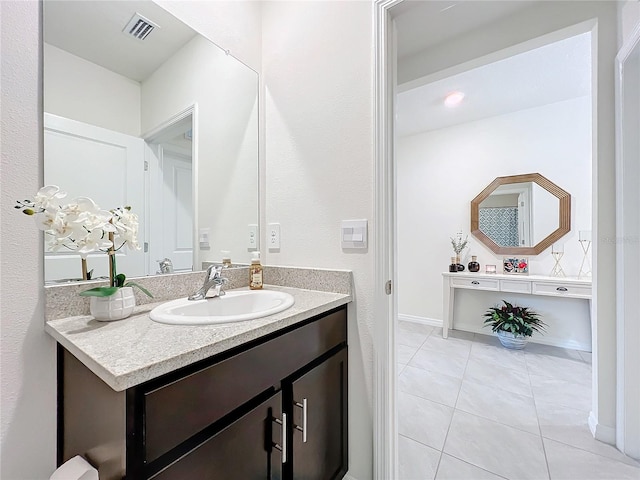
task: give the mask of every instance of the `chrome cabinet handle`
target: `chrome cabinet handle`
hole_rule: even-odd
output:
[[[303,398],[302,403],[297,402],[293,401],[295,406],[302,409],[302,426],[294,425],[294,428],[302,433],[303,439],[303,443],[307,443],[307,398]]]
[[[286,463],[287,459],[287,446],[286,442],[287,420],[287,415],[283,411],[282,416],[282,420],[273,417],[273,421],[281,426],[282,433],[281,436],[282,442],[281,440],[281,445],[277,443],[273,443],[273,447],[282,452],[282,464]]]
[[[557,287],[556,291],[557,290],[558,291],[565,292],[569,290],[565,287]]]
[[[471,282],[473,285],[479,285],[480,283],[481,282],[475,280]]]

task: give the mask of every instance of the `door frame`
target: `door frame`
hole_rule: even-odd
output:
[[[616,342],[615,333],[608,322],[598,322],[598,316],[615,317],[615,279],[615,247],[606,242],[615,233],[614,210],[615,194],[610,188],[614,175],[613,165],[606,160],[614,156],[613,121],[613,76],[597,66],[612,63],[616,53],[615,38],[618,26],[614,7],[596,2],[584,2],[584,9],[578,11],[562,6],[558,8],[559,16],[548,19],[549,33],[583,22],[592,24],[592,76],[594,84],[592,113],[594,123],[592,133],[593,203],[602,205],[600,209],[593,208],[592,227],[594,242],[592,254],[594,269],[598,274],[593,283],[592,323],[593,377],[592,411],[589,418],[589,425],[595,438],[608,443],[615,443],[616,389]],[[395,385],[395,328],[396,294],[385,296],[384,285],[389,280],[396,281],[394,250],[395,221],[393,207],[395,199],[393,148],[394,143],[393,128],[395,61],[394,29],[390,9],[403,0],[374,0],[374,103],[374,217],[375,221],[374,270],[374,365],[373,380],[374,478],[381,480],[397,477],[397,439]],[[605,242],[597,242],[602,237]]]
[[[637,347],[640,340],[640,326],[637,321],[637,312],[633,303],[640,288],[638,269],[640,265],[640,254],[637,246],[640,239],[640,220],[637,209],[640,196],[637,189],[638,180],[640,180],[640,150],[637,139],[637,128],[640,123],[640,110],[631,108],[625,108],[625,97],[630,94],[637,100],[640,96],[640,89],[637,83],[640,76],[640,65],[635,66],[634,78],[625,81],[625,68],[640,48],[640,25],[638,25],[620,50],[616,59],[616,227],[617,247],[616,270],[617,296],[616,300],[617,312],[617,374],[616,443],[619,449],[631,457],[640,458],[640,381],[637,375],[637,367],[640,363],[640,351]]]
[[[379,480],[398,478],[397,421],[396,395],[395,322],[397,315],[397,296],[394,289],[397,284],[395,241],[396,221],[395,217],[394,134],[394,122],[396,79],[395,29],[389,10],[403,0],[376,0],[374,6],[374,174],[375,195],[374,202],[375,233],[374,252],[374,281],[375,289],[373,297],[376,320],[374,324],[374,371],[373,375],[374,397],[373,403],[374,463],[374,479]],[[391,287],[389,295],[385,287],[389,281]]]

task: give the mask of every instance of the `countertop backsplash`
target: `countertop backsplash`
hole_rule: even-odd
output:
[[[292,267],[264,266],[264,282],[266,286],[272,285],[352,295],[352,272],[345,270],[338,270]],[[134,287],[137,305],[167,301],[187,296],[197,291],[202,285],[204,278],[204,271],[177,273],[135,278],[130,280],[143,286],[153,294],[152,299]],[[45,286],[46,307],[45,312],[45,321],[90,314],[88,297],[79,296],[79,293],[90,288],[107,285],[106,280],[87,283],[71,283]],[[229,290],[248,286],[248,266],[224,270],[223,277],[230,279],[225,288]]]

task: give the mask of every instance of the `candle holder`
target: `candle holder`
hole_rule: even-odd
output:
[[[565,277],[566,275],[561,265],[560,266],[560,261],[564,254],[564,245],[560,244],[552,244],[552,255],[555,261],[555,264],[549,276],[561,277]]]
[[[579,231],[579,242],[583,251],[583,257],[580,268],[578,278],[588,278],[592,276],[591,263],[588,256],[590,248],[592,241],[591,231]]]

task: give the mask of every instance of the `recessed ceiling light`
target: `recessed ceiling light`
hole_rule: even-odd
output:
[[[465,94],[461,92],[457,91],[447,94],[445,97],[444,103],[446,107],[452,108],[458,106],[463,100],[465,96]]]

